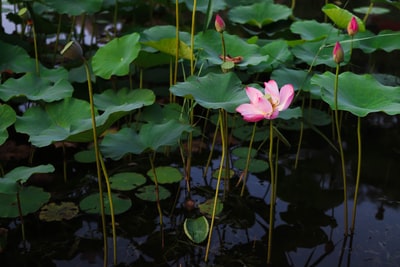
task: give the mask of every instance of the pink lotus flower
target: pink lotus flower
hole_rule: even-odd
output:
[[[353,36],[358,32],[359,28],[358,23],[355,17],[353,16],[349,22],[347,27],[347,31],[350,36]]]
[[[339,42],[336,42],[336,43],[333,50],[333,60],[338,64],[342,62],[343,62],[344,58],[344,53],[342,47]]]
[[[279,114],[279,112],[288,108],[292,101],[294,96],[294,90],[292,85],[287,84],[282,87],[280,92],[277,83],[273,80],[264,83],[265,87],[264,94],[259,90],[255,88],[251,87],[246,87],[246,93],[250,100],[250,103],[246,103],[241,105],[236,108],[236,111],[240,113],[243,117],[243,119],[249,122],[255,122],[259,121],[263,119],[269,119],[269,120],[277,118]]]
[[[222,33],[225,29],[226,26],[224,21],[217,13],[215,21],[215,28],[217,32]]]

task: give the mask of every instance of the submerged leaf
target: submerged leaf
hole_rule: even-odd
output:
[[[39,215],[39,219],[47,222],[56,221],[69,220],[73,218],[79,213],[79,209],[77,205],[75,203],[71,202],[62,202],[59,204],[52,202],[42,207],[40,212]]]

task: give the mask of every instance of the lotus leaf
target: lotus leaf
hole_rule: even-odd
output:
[[[204,216],[201,216],[195,219],[189,218],[185,219],[184,224],[184,231],[187,237],[191,240],[196,243],[200,243],[204,241],[207,238],[209,230],[209,224],[207,220]]]
[[[165,184],[179,182],[182,180],[183,176],[180,171],[176,168],[169,166],[160,166],[156,168],[155,167],[156,177],[157,175],[157,180],[159,184]],[[154,182],[154,177],[153,170],[148,170],[147,174]]]
[[[50,199],[50,193],[44,192],[42,188],[37,187],[33,186],[28,186],[26,187],[22,187],[19,193],[20,202],[21,204],[22,216],[35,212],[40,209],[40,207]],[[17,198],[17,194],[6,194],[0,193],[0,217],[5,218],[15,218],[19,216],[18,208],[17,204],[18,202]]]
[[[147,201],[156,202],[157,200],[156,193],[156,189],[155,185],[149,185],[139,188],[135,194],[137,198]],[[160,185],[158,187],[158,194],[159,200],[163,200],[168,198],[172,194],[166,188]]]
[[[207,215],[211,216],[213,212],[214,202],[215,198],[211,198],[200,204],[199,205],[200,212]],[[222,211],[224,206],[218,197],[216,205],[216,210],[215,215],[218,216]]]
[[[232,8],[229,12],[229,17],[231,21],[241,24],[247,24],[261,28],[265,25],[281,20],[287,19],[292,13],[291,9],[288,7],[283,5],[270,3],[269,1],[265,2],[257,3],[252,5],[246,6],[239,6]]]
[[[35,60],[31,58],[25,50],[19,46],[6,43],[0,40],[0,73],[7,71],[15,73],[22,73],[36,70],[35,69]]]
[[[16,114],[14,110],[8,105],[4,104],[0,104],[0,145],[1,145],[6,141],[8,137],[8,133],[7,128],[15,122],[16,118]]]
[[[67,1],[61,0],[45,0],[44,3],[58,12],[58,13],[63,14],[67,14],[72,16],[76,16],[87,13],[92,14],[100,10],[102,6],[103,0],[90,0],[90,1],[72,0]]]
[[[87,213],[92,214],[101,214],[100,200],[99,193],[94,193],[81,200],[79,206],[81,210]],[[112,193],[111,194],[113,205],[115,215],[121,214],[128,210],[132,205],[131,199],[127,197],[120,194]],[[110,209],[110,204],[108,196],[106,193],[103,193],[104,203],[105,214],[109,215],[111,214]]]
[[[116,190],[127,191],[132,190],[142,185],[146,182],[146,179],[142,174],[133,172],[121,172],[123,173],[118,173],[111,176],[110,179],[110,185],[112,189]]]
[[[42,207],[40,212],[39,215],[39,219],[47,222],[56,221],[69,220],[73,218],[79,213],[79,209],[77,205],[75,203],[71,202],[62,202],[59,204],[52,202]]]
[[[361,19],[354,15],[352,13],[345,9],[343,9],[333,4],[329,3],[322,7],[322,11],[339,27],[343,29],[347,28],[348,24],[352,17],[355,17],[357,21],[359,29],[360,32],[365,31],[365,27],[364,23]]]
[[[338,79],[339,83],[338,98],[338,109],[348,111],[359,117],[363,117],[370,113],[377,112],[384,112],[390,115],[400,114],[400,87],[385,86],[381,84],[371,75],[367,74],[363,75],[359,75],[349,72],[345,72],[340,74]],[[332,109],[334,109],[334,86],[335,74],[326,71],[323,75],[314,75],[311,82],[321,87],[322,99],[329,104]]]
[[[112,75],[123,76],[128,74],[130,70],[129,66],[132,62],[138,55],[141,47],[139,41],[140,35],[137,33],[132,33],[119,38],[115,38],[104,46],[99,48],[95,54],[92,59],[92,64],[93,72],[97,75],[105,79],[109,79]]]

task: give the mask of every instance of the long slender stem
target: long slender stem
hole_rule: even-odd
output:
[[[222,147],[222,151],[219,170],[218,174],[217,181],[214,198],[213,209],[210,226],[208,238],[205,255],[205,262],[209,261],[208,260],[209,253],[212,237],[213,228],[215,220],[216,211],[219,192],[220,183],[223,170],[223,163],[225,160],[226,155],[225,154],[226,150],[225,147],[227,146],[226,141],[224,137],[225,134],[224,131],[225,130],[223,121],[224,111],[220,109],[219,114],[220,118],[219,119],[220,126]]]
[[[99,149],[97,139],[97,133],[95,116],[95,112],[93,102],[93,91],[91,81],[91,77],[88,64],[86,60],[87,59],[83,59],[85,69],[88,83],[89,99],[90,103],[91,115],[92,124],[93,140],[95,152],[96,164],[96,169],[97,171],[100,203],[102,223],[103,243],[104,249],[104,253],[103,258],[104,266],[107,266],[108,256],[108,248],[107,237],[106,222],[104,208],[104,200],[102,188],[101,177],[101,167]]]
[[[191,75],[195,74],[194,73],[194,43],[195,25],[195,17],[197,5],[197,0],[194,0],[193,3],[192,17],[191,34],[191,49],[190,47],[191,52],[190,65]]]
[[[34,43],[34,47],[35,59],[36,73],[39,77],[40,76],[39,61],[38,54],[37,37],[35,27],[33,22],[32,27],[32,28]]]
[[[61,28],[62,14],[59,14],[58,19],[57,27],[56,38],[54,48],[53,63],[55,66],[56,61],[56,57],[58,49],[59,40]]]
[[[275,199],[276,193],[274,192],[275,190],[275,176],[273,156],[273,120],[270,120],[270,130],[269,128],[270,134],[269,152],[268,156],[269,160],[270,176],[270,186],[271,190],[270,195],[270,206],[269,223],[268,240],[267,265],[271,264],[272,250],[272,239],[274,224],[275,203]]]
[[[220,34],[221,35],[221,39],[223,52],[223,62],[227,61],[226,60],[226,47],[223,33],[222,31]]]
[[[340,155],[341,159],[341,166],[343,181],[344,204],[344,235],[347,236],[348,234],[348,211],[347,190],[347,184],[346,171],[344,154],[343,150],[339,120],[338,107],[338,85],[339,71],[340,67],[337,63],[336,70],[334,89],[334,104],[335,122],[337,137],[339,148]]]
[[[300,122],[300,128],[299,139],[297,147],[297,149],[295,161],[294,168],[297,169],[299,157],[301,146],[303,138],[304,128],[304,123],[303,118]],[[304,114],[304,110],[305,100],[306,99],[302,98],[302,109],[301,107],[302,114]],[[301,117],[304,118],[304,116]]]
[[[23,242],[24,241],[26,240],[25,227],[24,220],[23,216],[21,203],[20,196],[20,191],[18,190],[16,194],[17,202],[18,211],[21,224],[21,229]],[[22,189],[22,187],[18,188],[21,189]]]
[[[353,206],[352,221],[350,230],[352,235],[353,233],[354,235],[355,226],[356,212],[357,206],[357,202],[359,186],[361,170],[361,155],[362,151],[361,132],[361,119],[359,116],[357,119],[357,133],[358,147],[357,166],[356,181],[354,197]]]

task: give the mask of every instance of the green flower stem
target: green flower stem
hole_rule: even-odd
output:
[[[212,142],[209,155],[205,168],[203,175],[205,177],[207,173],[209,167],[211,163],[213,153],[215,146],[218,130],[220,123],[220,117],[219,115],[218,120],[216,126],[215,132],[214,133]]]
[[[195,26],[195,16],[197,5],[197,0],[194,0],[193,3],[192,17],[191,34],[191,44],[190,51],[191,49],[190,66],[190,72],[192,76],[194,73],[194,44]]]
[[[176,84],[177,82],[178,67],[179,61],[179,50],[180,46],[179,27],[180,16],[179,13],[179,1],[177,0],[175,2],[176,25],[175,24],[176,29],[175,36],[176,34],[175,51],[175,56],[174,69],[174,73],[173,84]]]
[[[343,179],[344,207],[344,235],[347,236],[348,234],[348,211],[347,190],[347,181],[346,176],[345,161],[342,143],[341,137],[341,133],[339,121],[338,106],[338,81],[340,65],[338,63],[336,66],[336,71],[334,89],[334,105],[335,123],[338,143],[341,160],[341,166]]]
[[[223,33],[222,31],[220,34],[221,35],[221,39],[223,52],[223,62],[227,61],[226,60],[226,47]]]
[[[299,140],[298,142],[296,156],[295,161],[294,168],[297,169],[299,157],[301,146],[303,138],[304,128],[304,120],[303,122],[304,115],[303,117],[304,111],[303,113],[305,103],[305,99],[303,97],[302,100],[301,110],[302,114],[302,118],[300,122],[300,131]]]
[[[36,72],[39,77],[40,75],[39,62],[38,55],[37,38],[37,37],[35,29],[34,22],[32,25],[32,29],[34,42],[34,46],[35,60]]]
[[[365,14],[364,18],[363,19],[364,24],[367,20],[368,18],[368,17],[371,12],[372,9],[374,5],[375,4],[371,1],[367,11]]]
[[[240,196],[243,197],[244,191],[245,188],[248,175],[248,170],[250,162],[251,156],[252,145],[253,143],[256,130],[257,126],[256,128],[257,123],[255,122],[253,126],[252,134],[250,140],[247,156],[246,163],[244,171],[242,175],[243,179],[243,182],[241,191]]]
[[[106,223],[104,209],[104,201],[102,188],[101,177],[101,168],[99,148],[98,143],[97,134],[94,105],[93,102],[93,92],[90,73],[89,68],[87,61],[83,58],[84,65],[86,73],[88,85],[89,97],[91,113],[92,126],[93,138],[94,147],[95,151],[96,167],[98,179],[99,194],[100,202],[101,213],[102,223],[103,243],[104,249],[104,259],[103,257],[104,266],[107,266],[108,258],[108,247],[107,236]]]
[[[161,231],[161,247],[164,248],[164,239],[163,220],[163,216],[161,207],[160,203],[159,194],[159,186],[156,172],[154,164],[154,160],[156,152],[154,151],[153,150],[153,155],[150,154],[149,157],[151,168],[153,174],[155,186],[155,190],[156,198],[157,208],[159,215],[159,220]]]
[[[224,112],[221,108],[219,114],[219,121],[222,140],[222,151],[219,170],[217,180],[214,199],[213,208],[210,225],[208,238],[205,255],[205,262],[207,262],[211,244],[213,227],[214,225],[217,206],[217,202],[219,193],[219,189],[223,170],[223,163],[225,160],[226,155],[225,154],[227,150],[228,149],[224,149],[228,146],[227,145],[225,138],[222,137],[225,136],[224,130],[225,132],[224,124],[223,120]]]
[[[21,203],[20,198],[20,194],[19,189],[16,194],[17,202],[17,206],[20,220],[21,226],[22,240],[25,241],[26,241],[25,227],[24,220],[23,216]],[[22,189],[22,187],[18,188],[21,189]]]
[[[274,219],[276,195],[275,176],[273,156],[273,120],[270,120],[270,130],[269,128],[270,134],[269,152],[268,156],[269,160],[270,176],[270,186],[271,190],[270,195],[270,209],[269,220],[268,239],[267,260],[267,265],[271,265],[272,249],[272,240],[274,224]]]
[[[114,12],[113,17],[114,38],[118,37],[117,36],[117,25],[118,9],[118,0],[115,0]]]
[[[54,48],[53,65],[54,64],[56,63],[56,57],[58,49],[59,40],[61,29],[62,14],[59,14],[58,19],[57,27],[56,38]]]
[[[357,166],[356,181],[354,197],[353,206],[352,221],[350,230],[352,235],[353,233],[354,235],[355,226],[356,212],[357,206],[357,202],[359,186],[361,170],[361,155],[362,151],[361,134],[361,119],[359,116],[357,119],[357,133],[358,147]]]

